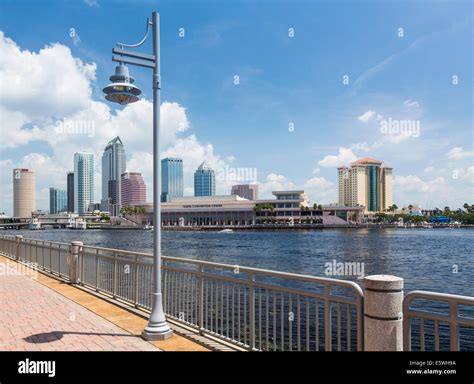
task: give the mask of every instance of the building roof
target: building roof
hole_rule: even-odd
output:
[[[107,146],[110,145],[116,144],[116,143],[120,144],[124,145],[123,144],[119,136],[116,136],[116,137],[112,139],[108,142]]]
[[[201,171],[211,171],[213,172],[212,168],[211,168],[208,166],[207,166],[205,161],[203,161],[199,166],[196,171],[196,172]]]
[[[293,194],[304,194],[305,191],[303,190],[291,190],[287,191],[272,191],[272,194],[275,195]]]
[[[382,163],[382,161],[367,156],[357,160],[351,163],[351,165],[359,165],[374,164],[381,165]]]

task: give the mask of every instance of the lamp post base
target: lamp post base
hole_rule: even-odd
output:
[[[151,341],[164,340],[169,339],[172,335],[173,337],[173,332],[165,323],[164,325],[158,326],[148,326],[143,330],[141,335],[144,340]]]
[[[149,321],[147,325],[142,332],[142,338],[149,341],[160,340],[165,340],[171,337],[173,333],[166,321],[162,305],[162,297],[161,293],[153,293],[153,301],[152,310],[150,316]]]

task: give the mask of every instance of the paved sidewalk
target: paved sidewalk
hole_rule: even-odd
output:
[[[117,326],[51,289],[39,283],[32,278],[21,274],[13,267],[4,262],[0,262],[0,350],[10,350],[43,351],[50,350],[73,351],[160,351],[156,347],[140,338],[125,331]]]

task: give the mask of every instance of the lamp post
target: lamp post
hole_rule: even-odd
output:
[[[112,60],[119,63],[114,74],[110,77],[111,83],[103,89],[107,100],[121,104],[126,104],[138,101],[141,90],[133,84],[134,80],[129,74],[127,64],[135,65],[153,69],[153,80],[152,84],[153,92],[153,223],[154,227],[153,236],[153,282],[154,286],[152,302],[152,309],[148,324],[142,332],[142,337],[147,340],[163,340],[172,336],[172,331],[168,325],[163,310],[161,286],[161,208],[160,204],[161,186],[161,176],[159,147],[160,125],[160,90],[161,86],[160,71],[160,40],[159,17],[158,12],[152,12],[152,22],[147,18],[145,37],[137,44],[116,43],[121,48],[113,48],[112,52],[117,55],[112,56]],[[152,25],[152,36],[153,54],[151,55],[124,49],[124,47],[133,48],[141,46],[147,39],[150,29]]]

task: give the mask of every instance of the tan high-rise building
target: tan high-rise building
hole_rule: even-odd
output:
[[[35,210],[35,175],[34,171],[19,168],[13,170],[13,217],[31,217],[31,212]]]
[[[352,206],[361,205],[366,207],[365,212],[381,212],[385,211],[393,204],[392,187],[392,173],[393,169],[389,167],[382,167],[382,162],[370,157],[365,157],[350,164],[350,167],[343,166],[338,168],[338,173],[339,203],[348,206]]]

